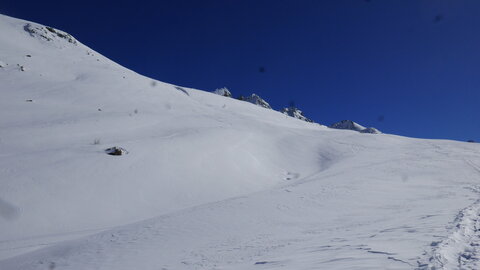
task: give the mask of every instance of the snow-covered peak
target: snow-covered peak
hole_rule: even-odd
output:
[[[351,120],[343,120],[341,121],[333,124],[329,127],[336,129],[345,129],[357,131],[363,133],[368,133],[377,134],[381,133],[378,129],[371,127],[367,128]]]
[[[239,99],[245,101],[249,102],[256,105],[269,109],[272,109],[268,102],[267,102],[259,96],[256,94],[252,94],[251,96],[243,97],[245,96],[240,96]]]
[[[228,88],[224,87],[222,88],[216,89],[216,90],[212,92],[215,93],[215,94],[227,97],[232,97],[232,95]]]
[[[280,111],[284,114],[307,122],[313,123],[314,121],[304,116],[302,111],[297,108],[293,106],[289,106],[291,107],[284,108]]]

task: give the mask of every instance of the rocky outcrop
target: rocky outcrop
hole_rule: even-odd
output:
[[[109,155],[118,156],[128,154],[128,152],[125,148],[115,146],[110,148],[105,149],[105,153]]]
[[[215,94],[227,97],[232,97],[232,95],[228,88],[224,87],[222,88],[216,89],[216,90],[212,92],[215,93]]]
[[[244,101],[250,102],[251,103],[268,109],[272,109],[270,105],[263,99],[259,96],[255,94],[250,95],[252,96],[243,97],[245,96],[241,96],[237,99]]]
[[[52,41],[58,39],[65,40],[70,43],[77,45],[77,41],[69,34],[60,30],[52,28],[52,27],[45,26],[35,25],[29,23],[24,26],[24,30],[34,37],[38,37],[44,40],[48,41]]]
[[[286,115],[302,120],[308,122],[313,123],[314,121],[304,116],[302,111],[297,108],[293,106],[290,106],[290,107],[282,109],[281,112]]]
[[[342,120],[342,121],[335,123],[330,126],[330,128],[339,129],[344,129],[357,131],[362,133],[366,133],[377,134],[381,133],[378,129],[371,127],[366,128],[350,120]]]

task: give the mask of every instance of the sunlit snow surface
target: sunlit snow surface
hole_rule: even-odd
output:
[[[384,134],[362,134],[354,131],[330,129],[321,125],[308,123],[249,103],[197,90],[165,84],[139,75],[116,64],[59,31],[31,33],[25,26],[29,23],[0,15],[0,269],[110,269],[114,270],[133,269],[479,269],[480,144],[447,141],[414,139]],[[103,150],[114,146],[123,147],[129,153],[121,156],[108,156]],[[31,22],[30,27],[43,27]]]

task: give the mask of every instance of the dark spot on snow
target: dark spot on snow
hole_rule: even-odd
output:
[[[269,263],[268,261],[258,261],[260,262],[255,262],[255,265],[261,265]]]
[[[56,267],[56,263],[55,262],[51,262],[49,266],[49,268],[50,270],[54,270]]]
[[[56,32],[52,27],[46,26],[45,28],[49,31],[53,33],[57,33]]]
[[[31,57],[31,55],[27,54],[26,57]]]
[[[151,86],[154,87],[157,85],[157,82],[153,80],[151,82]]]
[[[105,153],[107,153],[109,155],[118,156],[128,154],[128,151],[123,148],[115,146],[116,147],[113,147],[105,149]]]
[[[31,99],[27,99],[24,101],[29,102],[33,102],[33,100]]]
[[[102,111],[102,109],[100,108],[98,108],[98,111]]]
[[[379,251],[368,250],[367,252],[375,254],[379,254],[390,255],[396,255],[395,253],[391,253]]]
[[[461,258],[462,257],[468,260],[472,259],[473,256],[471,256],[473,255],[468,253],[468,254],[463,253],[465,254],[461,254]]]
[[[181,91],[188,96],[189,96],[189,94],[186,90],[181,87],[177,86],[175,86],[175,89],[179,90],[180,91]]]
[[[423,263],[422,263],[419,261],[417,261],[418,266],[419,268],[417,269],[424,269],[429,266],[427,265],[429,264]]]
[[[441,241],[434,241],[432,242],[431,242],[430,246],[434,247],[438,245],[440,242]]]
[[[403,260],[395,258],[395,257],[390,256],[386,258],[394,261],[401,262],[406,264],[411,265],[411,264]]]
[[[427,215],[420,217],[420,219],[424,219],[437,216],[438,215]]]

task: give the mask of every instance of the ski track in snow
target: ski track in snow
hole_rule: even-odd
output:
[[[430,243],[433,248],[432,254],[427,263],[419,263],[418,269],[425,270],[433,270],[440,269],[451,270],[455,269],[474,270],[480,269],[480,199],[477,199],[474,203],[458,213],[452,225],[451,234],[444,240]],[[465,163],[480,175],[480,167],[468,159],[464,159]],[[470,188],[480,198],[480,186]]]

